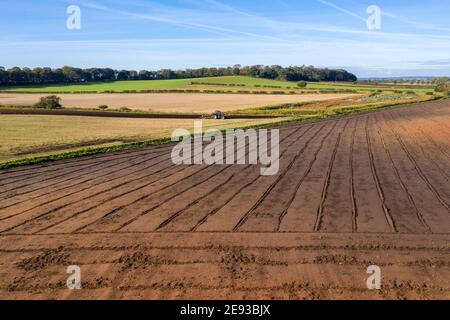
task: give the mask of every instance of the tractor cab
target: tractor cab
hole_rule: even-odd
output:
[[[216,120],[220,120],[225,119],[225,114],[223,112],[219,111],[215,111],[213,114],[213,118]]]

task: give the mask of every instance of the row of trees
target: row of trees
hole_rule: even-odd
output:
[[[240,68],[240,74],[254,77],[290,81],[348,81],[352,82],[357,81],[357,77],[353,74],[346,71],[347,70],[339,69],[317,68],[313,66],[296,66],[284,67],[276,65],[274,66],[262,66],[251,66]]]
[[[0,85],[4,86],[9,85],[28,85],[60,83],[79,83],[100,82],[120,80],[156,80],[210,77],[240,75],[253,77],[291,81],[357,81],[356,76],[342,69],[338,69],[316,68],[312,66],[293,66],[287,67],[277,66],[244,66],[236,65],[232,67],[222,68],[207,68],[180,70],[176,70],[164,69],[156,71],[151,71],[143,70],[139,71],[121,70],[116,70],[109,68],[92,68],[84,69],[65,66],[61,68],[54,69],[48,68],[23,68],[15,67],[8,69],[0,67]]]

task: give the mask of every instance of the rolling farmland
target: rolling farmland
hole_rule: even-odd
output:
[[[0,88],[0,92],[5,91],[9,92],[52,93],[84,93],[88,92],[107,93],[111,91],[118,92],[150,90],[181,89],[188,89],[198,83],[205,85],[230,86],[229,89],[233,86],[259,87],[261,88],[265,86],[279,88],[297,88],[295,82],[282,81],[242,76],[224,76],[220,77],[215,77],[163,80],[147,80],[125,81],[116,81],[100,83],[48,85],[47,85]],[[333,82],[308,82],[307,88],[315,90],[327,89],[338,90],[404,90],[401,86],[396,86],[388,84],[375,86],[365,85],[357,85],[345,83]],[[422,88],[418,85],[413,91],[429,92],[433,89]]]
[[[450,142],[450,102],[446,100],[343,118],[280,128],[280,172],[274,176],[261,176],[257,165],[174,166],[170,159],[171,145],[62,161],[51,164],[11,169],[0,172],[0,298],[110,298],[193,299],[197,298],[238,299],[282,298],[286,299],[367,298],[450,298]],[[82,270],[84,290],[78,292],[66,290],[67,265],[79,265]],[[368,292],[366,268],[374,263],[383,269],[383,290]]]
[[[204,93],[196,94],[174,93],[139,93],[131,94],[61,94],[62,105],[67,108],[96,108],[100,105],[105,104],[111,108],[118,109],[122,107],[126,107],[135,110],[154,112],[177,113],[200,113],[207,114],[219,110],[226,112],[245,109],[252,107],[258,107],[276,104],[296,103],[314,101],[320,101],[357,96],[353,94],[300,94],[286,95],[266,94],[262,95],[252,94],[210,94]],[[32,105],[38,102],[40,97],[46,96],[42,94],[0,94],[0,105]]]

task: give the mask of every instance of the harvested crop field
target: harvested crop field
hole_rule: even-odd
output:
[[[144,93],[134,94],[130,93],[128,94],[58,94],[62,99],[62,106],[69,108],[96,108],[101,105],[107,105],[109,108],[114,109],[125,107],[136,110],[159,112],[192,113],[211,113],[217,110],[225,112],[269,105],[311,101],[320,101],[332,99],[344,98],[354,96],[354,94],[307,94],[303,95],[237,94],[205,94],[163,93]],[[37,103],[40,98],[49,94],[14,94],[0,93],[0,105],[31,105]]]
[[[450,141],[450,101],[447,100],[280,129],[280,172],[274,176],[260,176],[259,166],[232,165],[196,166],[174,166],[170,160],[171,145],[128,152],[102,155],[3,171],[0,175],[0,298],[179,299],[415,299],[450,299]],[[70,291],[66,287],[66,270],[69,265],[80,265],[83,290]],[[380,266],[382,274],[382,291],[371,291],[366,288],[367,268],[370,264]]]
[[[45,155],[50,153],[70,151],[86,147],[93,147],[97,146],[130,142],[154,140],[169,137],[176,128],[184,128],[193,132],[194,119],[144,119],[122,118],[109,118],[82,116],[28,115],[0,115],[0,162],[13,160],[28,157]],[[212,128],[222,130],[229,128],[245,127],[272,123],[283,119],[230,119],[218,121],[207,119],[202,120],[202,126],[205,131]]]

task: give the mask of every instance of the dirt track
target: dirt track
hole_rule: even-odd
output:
[[[64,161],[46,166],[11,169],[0,174],[0,298],[109,298],[186,299],[195,298],[242,299],[263,298],[304,299],[374,298],[385,299],[450,298],[450,136],[450,100],[281,129],[281,161],[279,174],[271,177],[259,176],[259,166],[173,166],[170,161],[171,146]],[[68,265],[80,265],[82,272],[83,289],[75,292],[65,288]],[[370,291],[366,289],[367,267],[374,264],[382,267],[382,291]]]
[[[62,106],[70,108],[96,108],[101,105],[107,105],[112,109],[126,107],[137,110],[160,112],[191,113],[211,113],[217,110],[225,112],[236,110],[246,109],[252,107],[264,106],[278,104],[312,101],[319,101],[356,96],[353,94],[313,94],[291,95],[276,95],[266,94],[262,95],[254,94],[206,94],[164,93],[147,94],[143,93],[131,94],[57,94],[62,100]],[[0,105],[32,105],[39,101],[40,97],[46,96],[49,94],[18,94],[0,93]]]

